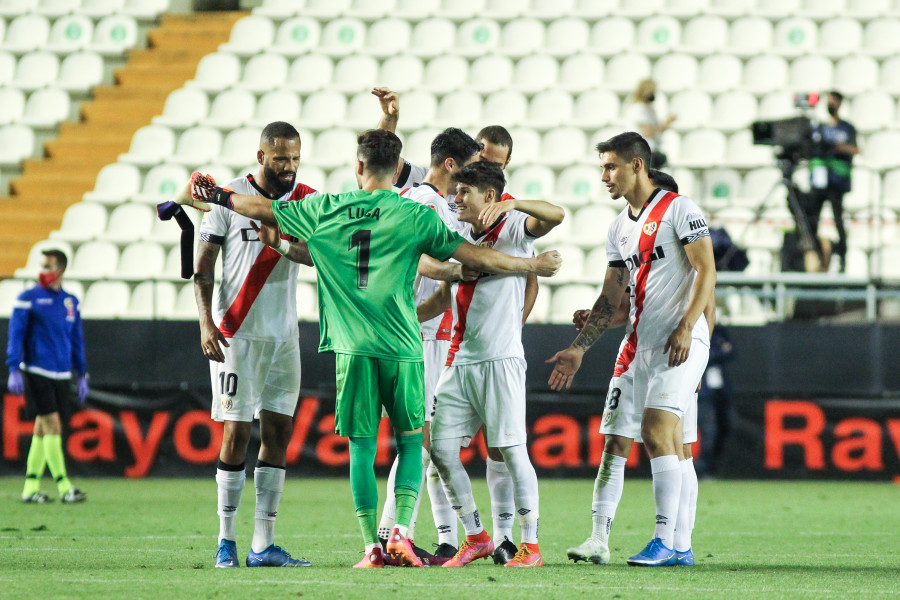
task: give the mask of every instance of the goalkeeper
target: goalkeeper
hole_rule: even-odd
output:
[[[376,439],[383,405],[396,431],[399,460],[395,489],[398,517],[385,550],[408,566],[422,566],[406,536],[421,479],[422,426],[424,421],[423,356],[412,287],[421,253],[443,261],[452,257],[479,271],[502,274],[534,272],[543,276],[553,276],[562,262],[555,250],[533,258],[516,258],[467,243],[444,225],[433,210],[400,197],[390,189],[399,163],[401,141],[391,132],[373,129],[359,135],[355,171],[360,190],[337,195],[324,194],[296,202],[271,201],[258,196],[244,196],[216,186],[211,178],[195,173],[189,188],[177,200],[204,211],[212,202],[251,218],[278,225],[283,232],[306,241],[318,271],[321,337],[319,351],[336,354],[336,433],[349,438],[351,488],[365,544],[366,555],[356,568],[383,567],[383,558],[376,527],[377,489],[373,465],[376,453]]]

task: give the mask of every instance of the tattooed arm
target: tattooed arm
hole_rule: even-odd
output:
[[[569,389],[575,374],[579,370],[584,354],[596,341],[608,327],[620,303],[628,282],[628,272],[624,266],[608,266],[601,293],[594,305],[582,329],[570,347],[557,353],[546,362],[556,364],[548,382],[552,390]]]

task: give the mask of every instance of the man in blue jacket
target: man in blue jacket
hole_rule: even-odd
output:
[[[61,501],[67,503],[85,501],[85,494],[72,485],[67,476],[62,444],[60,412],[66,410],[70,395],[69,384],[74,371],[78,378],[78,398],[82,404],[88,396],[88,389],[82,329],[78,300],[60,287],[67,264],[66,254],[58,250],[44,250],[39,285],[21,293],[15,303],[9,326],[7,365],[9,369],[8,390],[15,395],[24,394],[31,414],[35,416],[35,426],[26,466],[26,481],[21,499],[26,503],[43,503],[53,501],[40,491],[40,480],[47,465],[56,482]]]

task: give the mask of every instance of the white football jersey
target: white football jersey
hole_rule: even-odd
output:
[[[416,165],[404,160],[404,166],[394,186],[401,189],[411,188],[422,183],[428,172],[428,168]]]
[[[458,210],[455,204],[450,204],[431,184],[423,183],[403,190],[401,196],[433,209],[449,229],[457,231],[460,225],[457,215]],[[452,320],[452,314],[449,309],[444,314],[419,324],[423,340],[449,340]],[[419,275],[416,279],[415,300],[417,306],[427,300],[439,289],[441,282]]]
[[[525,359],[521,338],[526,274],[512,275],[482,275],[478,280],[453,283],[452,290],[453,332],[446,365],[461,365],[514,357]],[[511,211],[480,236],[473,235],[470,223],[461,223],[460,235],[473,244],[489,247],[514,257],[529,258],[533,256],[533,245],[535,238],[525,227],[527,214],[517,211]]]
[[[637,351],[664,346],[668,338],[686,312],[696,274],[687,257],[684,246],[710,234],[703,214],[697,205],[687,197],[656,189],[637,217],[632,216],[627,205],[609,227],[607,243],[607,255],[610,266],[626,267],[629,271],[632,296],[630,319],[633,330],[630,336]],[[709,338],[708,325],[705,318],[700,318],[695,325],[692,336],[705,340]]]
[[[213,298],[213,319],[225,337],[256,340],[285,341],[299,336],[296,306],[297,277],[300,265],[289,260],[261,242],[251,225],[251,219],[217,205],[212,205],[210,212],[205,214],[200,227],[200,240],[222,245],[223,274]],[[268,196],[256,183],[251,174],[232,181],[223,186],[234,190],[237,194]],[[317,192],[304,184],[298,182],[292,191],[281,196],[278,200],[300,200]]]

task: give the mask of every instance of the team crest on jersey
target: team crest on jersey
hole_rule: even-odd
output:
[[[656,232],[657,228],[657,222],[649,222],[644,224],[643,229],[644,234],[648,235],[652,235]]]
[[[493,248],[495,244],[495,241],[491,240],[487,241],[485,241],[479,244],[480,246],[489,248]]]
[[[67,318],[74,318],[74,300],[70,297],[66,297],[64,300],[64,305],[67,311]]]
[[[222,398],[221,403],[224,411],[226,412],[230,411],[233,407],[233,398],[226,396]]]

